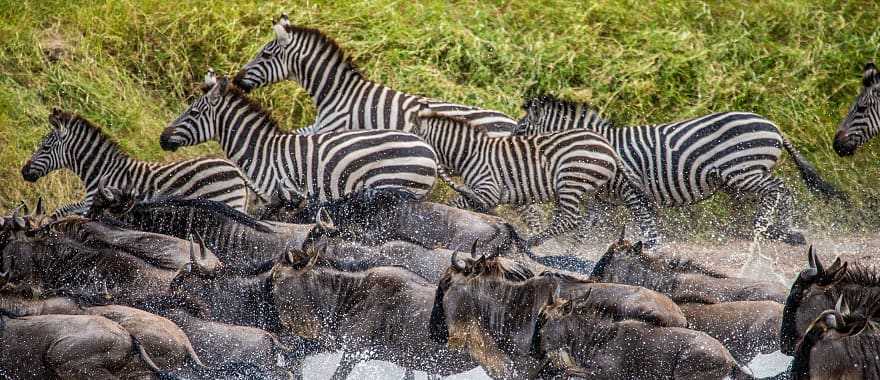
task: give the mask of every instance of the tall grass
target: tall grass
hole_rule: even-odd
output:
[[[46,118],[52,105],[79,112],[107,129],[127,151],[137,158],[160,161],[219,152],[215,145],[190,148],[176,154],[162,152],[157,144],[160,131],[198,93],[194,86],[209,65],[222,73],[234,73],[272,37],[270,19],[287,10],[293,23],[320,28],[339,42],[368,77],[401,90],[447,100],[497,109],[518,117],[525,93],[548,92],[592,103],[617,122],[631,124],[664,122],[728,109],[757,112],[771,118],[828,179],[850,193],[856,202],[850,207],[827,204],[805,193],[788,157],[779,169],[796,193],[805,222],[868,229],[880,224],[875,212],[880,201],[880,146],[872,143],[853,158],[838,158],[830,148],[833,131],[857,92],[862,64],[877,57],[880,44],[880,5],[874,1],[810,1],[802,0],[744,1],[513,1],[307,1],[264,3],[237,0],[165,1],[112,0],[108,1],[3,0],[0,4],[0,182],[0,210],[42,195],[51,207],[81,197],[81,186],[71,174],[54,173],[34,185],[23,182],[19,170],[48,129]],[[308,94],[291,82],[255,92],[287,129],[305,126],[315,115]],[[745,208],[722,197],[691,209],[670,211],[667,217],[689,221],[688,225],[750,220]]]

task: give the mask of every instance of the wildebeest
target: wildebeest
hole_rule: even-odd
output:
[[[4,267],[9,269],[9,281],[44,289],[68,289],[86,294],[107,293],[115,300],[124,303],[150,295],[165,292],[179,268],[190,262],[190,256],[199,256],[203,265],[213,267],[221,265],[215,256],[203,245],[164,235],[121,229],[78,217],[67,217],[34,230],[19,229],[5,230],[0,243],[0,254]]]
[[[818,315],[825,310],[833,309],[838,299],[851,307],[854,312],[865,314],[864,308],[873,300],[880,299],[880,273],[874,267],[843,262],[839,258],[826,268],[811,246],[808,252],[808,268],[800,272],[792,286],[784,307],[782,326],[780,333],[780,343],[782,352],[792,356],[796,343],[802,338],[803,333]]]
[[[210,315],[205,315],[200,305],[192,304],[191,300],[178,297],[162,296],[146,300],[139,306],[150,312],[164,317],[172,321],[186,333],[195,351],[208,366],[216,367],[228,362],[247,363],[259,369],[266,375],[265,379],[289,379],[292,375],[285,368],[287,356],[297,354],[279,341],[275,334],[255,327],[233,325],[209,320]]]
[[[776,377],[782,379],[802,380],[817,379],[842,380],[875,380],[880,379],[880,366],[877,361],[880,354],[880,302],[880,298],[874,298],[866,313],[853,313],[844,306],[841,310],[840,303],[833,309],[823,311],[810,323],[794,350],[794,357],[788,372]]]
[[[344,378],[358,361],[368,359],[389,361],[409,370],[425,371],[430,374],[446,375],[468,371],[478,365],[465,355],[448,350],[445,345],[428,338],[428,328],[436,287],[423,278],[399,266],[387,266],[363,268],[357,265],[352,268],[331,258],[322,258],[318,252],[310,250],[303,252],[291,252],[287,257],[286,263],[275,267],[273,292],[283,329],[303,338],[318,340],[325,350],[343,350],[343,358],[333,378]]]
[[[452,347],[469,353],[494,378],[533,377],[540,371],[541,363],[533,347],[539,312],[552,296],[580,299],[594,310],[615,320],[638,318],[656,325],[685,327],[686,321],[679,308],[667,297],[647,289],[628,285],[596,283],[548,272],[536,276],[520,263],[501,257],[484,257],[473,259],[455,256],[452,260],[452,264],[441,280],[435,297],[430,328],[432,338],[439,342],[446,342]]]
[[[768,354],[779,350],[779,333],[783,308],[783,304],[772,301],[735,301],[715,304],[685,303],[679,305],[688,321],[688,328],[704,332],[722,343],[739,363],[748,363],[758,354]]]
[[[90,315],[104,317],[118,324],[139,342],[159,368],[167,369],[177,369],[190,366],[194,368],[205,367],[195,352],[186,334],[170,320],[142,310],[126,306],[112,305],[87,306],[79,304],[75,300],[63,297],[54,297],[43,300],[35,300],[23,295],[6,291],[0,294],[0,308],[3,314],[18,317],[58,314],[71,315]]]
[[[198,235],[209,249],[229,268],[246,272],[254,271],[254,266],[272,259],[292,248],[300,248],[313,225],[302,225],[259,221],[222,203],[203,199],[188,199],[171,197],[142,201],[120,189],[105,187],[98,192],[89,215],[94,219],[125,228],[173,236],[184,239],[191,235]]]
[[[315,223],[321,216],[334,225],[336,232],[334,236],[368,245],[379,245],[392,241],[405,241],[429,249],[444,248],[450,250],[461,250],[472,246],[473,242],[480,241],[474,255],[492,255],[502,252],[506,255],[525,255],[535,262],[549,267],[583,273],[592,267],[592,263],[573,256],[537,256],[532,253],[514,227],[499,217],[464,210],[436,203],[421,201],[414,195],[404,190],[384,189],[369,189],[348,194],[344,197],[326,202],[311,201],[286,222],[295,223]]]
[[[113,379],[138,375],[152,375],[151,367],[144,361],[149,359],[140,355],[143,351],[135,339],[124,329],[116,323],[100,316],[90,315],[47,315],[12,318],[0,314],[0,377],[6,379],[23,380],[28,379],[40,380],[52,378],[75,379]]]
[[[743,371],[723,345],[705,333],[682,328],[659,327],[633,320],[614,321],[599,314],[590,304],[582,305],[582,301],[555,300],[541,310],[537,331],[538,335],[534,340],[538,352],[547,359],[550,372],[577,370],[580,375],[593,379],[720,379],[730,376],[734,378],[750,378],[749,374]]]
[[[650,256],[643,251],[641,242],[631,243],[622,239],[611,245],[606,252],[595,265],[591,278],[598,281],[636,285],[648,288],[667,295],[678,303],[703,303],[710,304],[734,301],[762,301],[767,300],[783,303],[786,297],[786,290],[782,285],[771,282],[730,277],[699,265],[689,260],[677,258],[667,259]]]

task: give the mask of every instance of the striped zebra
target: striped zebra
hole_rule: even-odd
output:
[[[627,195],[627,202],[646,236],[646,245],[653,248],[660,243],[660,237],[653,224],[655,211],[641,190],[633,186],[619,162],[620,158],[604,137],[589,131],[577,130],[527,137],[519,136],[491,137],[485,128],[474,125],[468,120],[423,109],[412,121],[413,131],[434,147],[442,165],[463,178],[465,187],[455,187],[469,207],[485,212],[500,204],[522,205],[542,202],[555,201],[556,207],[550,226],[529,239],[529,245],[537,245],[574,227],[578,221],[581,203],[596,193],[612,188]]]
[[[74,213],[84,214],[89,210],[101,185],[130,189],[136,195],[148,199],[158,196],[172,195],[190,199],[200,198],[220,202],[240,211],[244,211],[248,203],[248,184],[236,166],[227,160],[216,158],[195,158],[165,164],[134,159],[126,153],[98,127],[84,117],[54,108],[48,120],[53,128],[44,138],[37,149],[21,170],[22,176],[26,181],[33,182],[55,170],[65,168],[72,170],[83,182],[85,189],[85,198],[81,201],[61,207],[54,212],[58,216]]]
[[[852,156],[858,148],[866,143],[880,132],[880,74],[872,61],[865,65],[862,83],[862,89],[844,120],[837,129],[833,142],[833,148],[839,156]]]
[[[204,94],[163,131],[160,142],[164,150],[176,150],[179,146],[193,145],[212,139],[218,141],[228,157],[247,175],[262,196],[274,200],[313,199],[325,201],[365,188],[404,188],[422,197],[433,187],[436,175],[436,157],[432,148],[415,135],[398,131],[382,130],[352,131],[305,136],[286,133],[278,129],[274,119],[225,77],[217,77],[209,70],[203,88]]]
[[[318,30],[291,25],[286,15],[282,15],[273,27],[276,37],[262,48],[260,52],[236,75],[234,82],[239,88],[245,91],[289,79],[295,80],[309,93],[317,109],[317,117],[313,124],[297,132],[301,134],[362,129],[392,129],[410,131],[408,122],[417,111],[428,109],[451,116],[467,118],[474,124],[483,126],[494,135],[508,135],[516,128],[516,121],[501,112],[444,102],[401,92],[371,81],[363,76],[335,41]]]
[[[755,239],[760,236],[793,244],[805,244],[802,233],[791,230],[791,217],[792,197],[782,180],[769,172],[777,165],[783,147],[792,156],[808,189],[828,197],[845,198],[843,194],[821,179],[815,169],[781,133],[775,124],[756,114],[740,112],[717,113],[668,124],[621,127],[615,127],[587,105],[544,96],[526,101],[523,107],[526,112],[517,133],[531,135],[570,130],[589,130],[605,136],[622,158],[624,165],[639,178],[641,187],[655,203],[664,206],[680,206],[692,204],[707,198],[717,191],[725,191],[738,198],[747,195],[756,195],[761,201],[754,222]],[[778,221],[772,225],[774,215]]]

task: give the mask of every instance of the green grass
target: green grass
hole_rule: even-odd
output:
[[[53,206],[81,197],[81,186],[69,173],[54,173],[34,185],[23,182],[18,171],[48,129],[46,118],[52,105],[76,111],[105,127],[132,155],[144,159],[165,161],[187,156],[219,153],[215,144],[171,154],[162,152],[157,142],[161,129],[181,112],[197,92],[194,86],[209,65],[222,73],[233,73],[272,37],[270,19],[287,10],[293,23],[320,28],[339,42],[368,77],[401,90],[447,100],[497,109],[518,117],[523,93],[545,91],[592,103],[620,123],[656,123],[725,110],[755,111],[776,122],[827,179],[849,192],[856,202],[852,209],[826,204],[805,192],[787,156],[779,170],[796,193],[799,210],[809,224],[862,229],[880,225],[876,211],[880,198],[880,147],[875,141],[852,158],[838,158],[829,145],[835,129],[858,91],[862,64],[880,56],[880,6],[874,1],[808,1],[802,0],[748,1],[583,1],[548,0],[527,2],[426,0],[422,1],[307,1],[254,5],[249,1],[0,1],[0,171],[0,210],[41,195]],[[315,114],[307,94],[293,83],[285,83],[255,92],[287,129],[305,126]],[[703,226],[736,221],[748,224],[750,216],[722,198],[685,210],[670,210],[668,217]],[[51,61],[45,52],[53,50],[59,59]]]

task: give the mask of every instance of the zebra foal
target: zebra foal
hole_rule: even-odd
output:
[[[637,176],[640,186],[655,203],[665,206],[684,206],[706,199],[718,191],[724,191],[736,196],[757,195],[760,203],[754,222],[754,237],[764,237],[792,244],[805,244],[805,237],[800,233],[791,229],[792,196],[780,178],[771,175],[772,169],[777,165],[783,149],[787,150],[794,160],[808,189],[824,196],[845,199],[844,195],[822,180],[814,168],[781,133],[776,125],[759,115],[742,112],[722,112],[667,124],[637,126],[615,127],[587,105],[544,96],[528,100],[524,104],[526,115],[521,119],[518,134],[533,135],[570,130],[591,131],[606,137],[621,158],[626,168]],[[621,195],[612,193],[611,200],[620,199]]]
[[[579,130],[529,137],[513,136],[492,138],[484,127],[472,125],[469,120],[425,110],[414,116],[412,132],[423,138],[435,148],[442,167],[462,177],[465,183],[465,188],[456,187],[466,205],[485,212],[500,204],[524,205],[554,200],[556,208],[550,225],[529,239],[529,245],[537,245],[572,228],[577,224],[581,203],[599,191],[607,191],[612,188],[627,195],[627,202],[646,236],[646,243],[650,248],[660,244],[660,236],[652,224],[654,211],[639,189],[633,186],[619,162],[619,158],[606,139],[590,131]]]
[[[53,129],[44,137],[37,149],[21,169],[22,177],[29,182],[33,182],[55,170],[66,168],[72,170],[83,182],[85,189],[85,198],[81,201],[58,208],[54,214],[60,216],[72,213],[84,214],[88,212],[102,184],[118,188],[127,188],[135,195],[148,199],[161,195],[166,196],[173,195],[188,199],[202,198],[223,203],[239,211],[244,211],[248,203],[248,184],[235,165],[225,159],[211,158],[198,158],[178,161],[166,164],[143,161],[132,158],[98,127],[82,116],[53,108],[48,120]]]
[[[434,185],[436,174],[436,157],[432,148],[415,135],[398,131],[384,130],[353,131],[305,136],[286,133],[277,128],[277,124],[268,111],[263,110],[225,77],[218,77],[209,70],[203,88],[204,94],[165,129],[160,138],[162,149],[175,150],[181,146],[194,145],[210,140],[217,140],[229,159],[237,164],[252,182],[261,196],[271,200],[289,200],[303,198],[325,201],[365,188],[403,188],[423,197]]]

